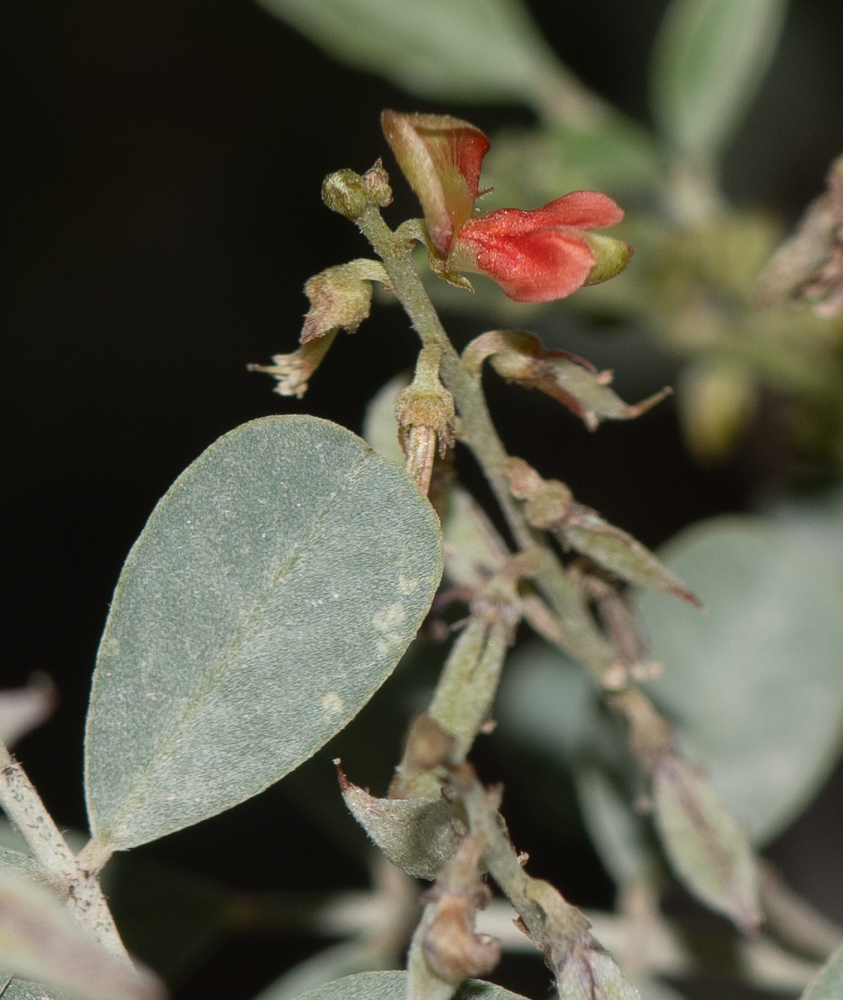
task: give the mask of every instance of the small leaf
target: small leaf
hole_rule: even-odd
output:
[[[432,879],[452,857],[467,831],[464,821],[459,818],[455,805],[442,798],[385,799],[375,797],[348,781],[340,770],[340,781],[343,797],[349,809],[374,842],[394,864],[414,877]]]
[[[609,386],[611,379],[611,372],[595,373],[576,361],[560,356],[554,362],[554,380],[561,395],[565,395],[569,399],[560,399],[584,420],[589,429],[595,429],[602,419],[628,420],[638,417],[668,396],[672,390],[666,388],[634,405],[626,404]]]
[[[359,438],[339,426],[312,417],[286,416],[253,421],[223,436],[184,472],[156,508],[121,573],[98,657],[87,727],[86,782],[92,833],[113,850],[129,848],[198,822],[257,794],[301,763],[348,723],[392,671],[425,616],[442,571],[438,520],[427,502],[404,474],[375,455]]]
[[[691,158],[711,159],[718,154],[737,126],[766,73],[777,45],[788,0],[672,0],[666,11],[654,48],[652,70],[652,103],[662,130],[680,153]]]
[[[447,512],[443,524],[445,563],[445,574],[453,584],[470,587],[479,587],[486,583],[488,579],[503,568],[509,556],[507,548],[480,506],[467,491],[458,486],[453,486],[448,494]]]
[[[680,575],[707,606],[706,615],[656,594],[642,594],[638,605],[651,641],[652,657],[665,666],[664,676],[647,684],[648,692],[677,728],[681,745],[689,758],[702,761],[718,794],[757,846],[767,842],[790,823],[815,794],[837,760],[843,741],[843,684],[839,667],[843,659],[843,608],[839,572],[816,555],[808,538],[794,542],[786,530],[759,518],[732,517],[705,521],[683,532],[659,554],[669,568]],[[821,540],[825,553],[837,552],[832,534]]]
[[[575,949],[559,972],[557,986],[559,997],[565,1000],[640,1000],[638,992],[624,976],[610,955],[598,947]]]
[[[800,1000],[843,1000],[843,946],[840,946],[829,958],[803,993]]]
[[[163,986],[152,973],[128,965],[88,938],[56,897],[47,890],[7,871],[0,871],[0,967],[14,971],[15,975],[44,982],[58,990],[83,1000],[159,1000],[163,995]]]
[[[536,388],[555,399],[582,419],[590,430],[595,430],[602,419],[628,420],[638,417],[670,394],[669,387],[634,405],[627,404],[609,388],[613,376],[611,371],[599,372],[587,361],[564,350],[547,350],[536,334],[515,330],[494,330],[483,334],[471,341],[463,352],[462,361],[469,374],[478,375],[485,360],[489,359],[500,376],[530,389]]]
[[[593,766],[581,766],[574,769],[575,783],[583,819],[593,844],[607,871],[618,886],[639,882],[653,882],[658,870],[654,845],[648,843],[644,820],[618,792],[603,771]]]
[[[593,686],[576,661],[543,642],[535,641],[516,649],[509,659],[504,676],[496,710],[502,730],[518,741],[568,764],[591,745],[598,705],[598,698]]]
[[[334,57],[357,68],[378,73],[410,92],[449,101],[546,103],[548,87],[561,92],[559,102],[571,114],[573,104],[584,115],[597,103],[564,68],[547,46],[525,7],[515,0],[423,0],[259,0],[264,7],[299,30]]]
[[[627,533],[609,524],[588,508],[578,507],[570,520],[559,529],[558,534],[573,548],[627,582],[643,588],[677,596],[697,608],[701,607],[700,602],[684,584],[681,579],[665,567],[656,556]]]
[[[407,972],[391,971],[387,972],[372,972],[349,976],[301,995],[302,999],[313,1000],[405,1000],[407,988],[406,980]],[[471,980],[462,985],[454,996],[454,1000],[525,1000],[523,998],[491,983]]]
[[[654,778],[655,814],[660,837],[673,867],[694,894],[713,908],[729,916],[746,932],[756,931],[760,921],[757,866],[754,856],[743,833],[722,804],[710,784],[688,764],[672,756],[666,756],[657,765]]]
[[[399,442],[397,418],[395,412],[395,400],[397,395],[411,383],[408,374],[400,374],[387,382],[368,403],[363,420],[363,437],[372,449],[383,458],[392,464],[403,469],[405,464],[405,457]]]

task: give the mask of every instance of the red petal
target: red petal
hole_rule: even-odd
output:
[[[511,231],[503,233],[490,233],[472,222],[468,222],[460,235],[460,243],[467,242],[472,245],[477,269],[497,282],[508,296],[516,301],[549,301],[567,296],[582,286],[594,265],[594,258],[588,246],[578,234],[568,229],[553,228],[513,235]]]
[[[585,229],[603,228],[619,224],[624,217],[624,213],[614,200],[604,194],[594,191],[576,191],[559,198],[532,212],[538,225],[562,225]]]
[[[431,239],[443,255],[450,253],[455,237],[471,214],[478,191],[481,162],[489,148],[489,141],[483,132],[467,122],[449,116],[418,114],[403,114],[388,110],[382,113],[383,131],[404,173],[421,202]]]

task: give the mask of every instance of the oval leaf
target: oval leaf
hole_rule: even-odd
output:
[[[689,758],[702,761],[720,798],[757,845],[764,844],[783,829],[809,802],[837,759],[843,738],[843,613],[843,597],[837,575],[809,550],[794,544],[785,530],[756,518],[723,518],[704,522],[686,531],[660,553],[663,561],[691,587],[708,609],[707,615],[651,592],[640,597],[640,609],[651,639],[653,657],[664,664],[665,676],[647,684],[651,696],[677,726],[682,746]]]
[[[430,505],[404,473],[380,459],[355,434],[313,417],[281,416],[252,421],[223,436],[183,473],[152,513],[121,574],[99,652],[88,719],[86,746],[86,792],[93,836],[114,849],[127,849],[200,821],[257,794],[301,763],[346,725],[392,671],[426,614],[442,571],[438,521]]]
[[[787,5],[786,0],[673,0],[667,10],[654,48],[652,72],[652,97],[655,113],[665,134],[682,154],[692,158],[710,159],[717,155],[739,122],[767,70],[778,41]]]
[[[363,973],[346,977],[301,995],[302,999],[313,1000],[406,1000],[406,972],[390,971]],[[461,986],[454,995],[454,1000],[523,1000],[523,998],[491,983],[470,980]]]

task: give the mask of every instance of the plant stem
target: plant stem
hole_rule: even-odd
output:
[[[105,900],[96,875],[82,870],[71,850],[22,767],[12,756],[4,745],[0,742],[0,805],[25,839],[35,859],[46,871],[55,876],[67,890],[69,903],[76,918],[92,937],[111,953],[130,961]]]
[[[442,324],[414,266],[411,256],[412,244],[407,243],[390,230],[375,207],[370,206],[356,222],[386,266],[394,293],[401,302],[425,347],[437,347],[441,352],[440,374],[443,382],[453,396],[463,422],[465,441],[474,453],[488,478],[506,518],[511,532],[520,549],[535,545],[535,535],[510,494],[508,482],[502,471],[507,455],[492,423],[479,382],[468,375]]]
[[[566,573],[550,547],[528,522],[520,506],[513,498],[503,469],[508,457],[489,414],[480,379],[469,374],[452,344],[424,287],[411,258],[412,245],[390,230],[375,207],[371,205],[356,222],[385,264],[395,294],[402,304],[425,347],[436,346],[441,352],[440,374],[443,382],[452,394],[463,425],[460,436],[473,453],[488,479],[506,519],[516,545],[522,551],[537,549],[540,553],[535,578],[551,602],[565,632],[566,650],[583,661],[593,677],[599,682],[615,660],[614,649],[602,637],[590,617],[579,589]]]

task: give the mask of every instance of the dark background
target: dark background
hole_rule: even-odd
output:
[[[0,15],[4,266],[0,277],[6,358],[2,369],[5,427],[3,519],[6,570],[4,686],[21,683],[36,669],[55,677],[63,699],[54,719],[19,748],[24,763],[61,824],[84,829],[81,744],[88,683],[108,602],[123,559],[154,504],[181,470],[221,433],[249,419],[276,412],[314,412],[359,430],[365,403],[388,377],[413,363],[417,345],[399,311],[379,307],[355,338],[340,337],[302,402],[278,398],[266,377],[247,373],[245,365],[293,349],[306,303],[300,288],[312,273],[366,252],[354,226],[323,208],[318,193],[323,175],[342,166],[363,170],[386,151],[377,120],[383,106],[417,110],[421,103],[374,77],[342,68],[249,0],[54,0],[38,3],[10,0]],[[748,508],[758,481],[747,455],[716,471],[700,469],[684,454],[670,403],[641,421],[588,435],[568,416],[541,402],[491,385],[492,401],[514,445],[545,457],[542,471],[571,481],[579,497],[653,546],[701,515]],[[820,189],[828,163],[843,147],[843,9],[838,0],[795,0],[772,73],[726,161],[725,186],[738,203],[765,204],[791,221]],[[365,885],[365,870],[314,825],[296,795],[282,788],[219,818],[140,851],[245,889]],[[646,59],[664,0],[530,3],[544,32],[570,67],[628,113],[646,122]],[[832,785],[821,808],[773,850],[792,879],[841,920],[843,892],[822,873],[841,869],[840,808]],[[187,981],[179,995],[248,996],[314,944],[246,940]],[[534,857],[533,872],[554,877],[576,902],[607,903],[609,884],[575,831],[567,863],[549,833],[513,819],[520,841]],[[524,109],[424,104],[424,109],[456,112],[486,129],[531,119]],[[397,753],[401,721],[379,733],[377,752],[390,768]],[[484,329],[482,319],[458,318],[450,324],[459,343]],[[491,780],[517,781],[491,750],[484,765]]]

